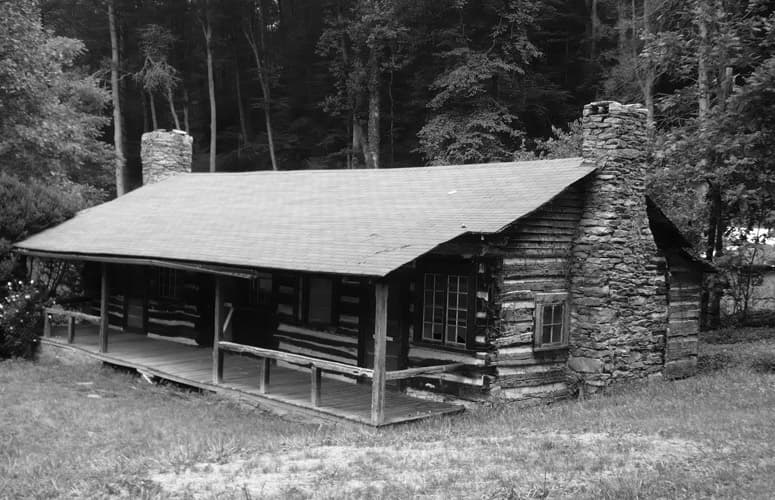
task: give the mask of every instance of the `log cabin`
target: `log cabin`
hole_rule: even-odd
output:
[[[583,111],[583,157],[555,160],[375,170],[317,170],[169,175],[117,199],[81,212],[74,218],[16,244],[17,252],[36,258],[82,261],[84,286],[97,299],[94,311],[48,310],[69,317],[67,335],[58,341],[47,319],[43,341],[82,348],[101,359],[212,390],[226,390],[377,426],[458,411],[461,403],[480,401],[548,402],[582,391],[595,393],[621,381],[658,377],[679,378],[693,374],[697,358],[701,278],[709,268],[691,254],[690,245],[645,193],[647,127],[644,108],[607,101],[588,104]],[[75,322],[92,320],[97,326],[74,335]]]

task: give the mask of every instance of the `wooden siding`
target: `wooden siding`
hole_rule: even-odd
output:
[[[664,375],[668,378],[681,378],[693,375],[696,371],[699,342],[699,325],[702,276],[696,265],[689,262],[681,256],[669,251],[666,256],[670,278],[669,283],[669,328],[666,342]]]
[[[568,395],[569,387],[566,366],[568,352],[566,348],[542,351],[534,350],[536,295],[542,293],[568,293],[571,251],[584,205],[584,183],[577,183],[564,191],[548,204],[504,230],[501,237],[490,242],[490,251],[502,257],[498,277],[498,288],[496,300],[498,308],[498,327],[490,329],[490,342],[492,347],[495,370],[494,394],[504,399],[525,401],[558,399]]]
[[[290,274],[274,274],[274,293],[277,304],[277,318],[279,323],[275,334],[276,344],[279,350],[355,365],[359,364],[359,347],[358,343],[361,326],[369,323],[366,310],[369,303],[365,296],[366,288],[364,280],[342,277],[333,277],[333,312],[335,325],[323,326],[314,326],[303,323],[302,314],[304,303],[304,280],[302,276]]]

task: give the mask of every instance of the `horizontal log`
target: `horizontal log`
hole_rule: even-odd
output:
[[[568,376],[567,371],[561,368],[542,372],[537,372],[509,375],[498,376],[498,384],[503,388],[531,387],[562,382],[567,382]]]
[[[438,374],[446,372],[450,372],[466,366],[466,363],[450,363],[452,364],[435,365],[398,370],[386,372],[386,380],[397,380],[415,377],[416,376],[423,375]]]
[[[218,348],[226,351],[250,355],[261,358],[268,358],[308,367],[316,367],[322,370],[354,376],[373,377],[373,370],[331,361],[323,360],[307,356],[251,346],[224,341],[218,342]]]
[[[59,316],[71,317],[73,318],[96,323],[99,323],[101,318],[98,316],[85,313],[78,311],[72,311],[63,309],[55,308],[44,308],[44,311],[48,314]]]
[[[692,376],[696,373],[697,362],[697,358],[691,358],[667,362],[664,368],[664,377],[670,379],[677,379]]]
[[[695,320],[681,321],[675,320],[671,318],[669,325],[669,336],[676,336],[697,335],[699,331],[699,321]]]
[[[534,351],[532,346],[523,346],[519,347],[510,347],[500,348],[496,350],[493,364],[499,367],[504,366],[518,366],[547,364],[567,361],[568,353],[567,349],[562,349],[542,351]]]
[[[486,366],[489,361],[488,353],[472,353],[456,352],[422,346],[410,345],[408,356],[413,363],[418,363],[432,361],[444,361],[448,363],[461,363],[472,366]]]
[[[689,337],[672,337],[667,340],[666,358],[668,361],[672,361],[690,357],[691,356],[697,356],[699,347],[698,337],[694,336]]]
[[[537,291],[541,292],[548,291],[563,291],[567,290],[567,283],[564,277],[558,277],[556,278],[545,278],[514,280],[504,280],[502,288],[502,293],[507,293],[517,291]]]
[[[497,347],[504,347],[525,344],[532,344],[534,335],[531,326],[527,332],[519,333],[498,337],[492,340],[492,344]]]
[[[538,386],[509,388],[502,389],[499,394],[499,397],[510,400],[545,399],[564,397],[568,394],[569,390],[568,385],[563,382],[557,382]]]

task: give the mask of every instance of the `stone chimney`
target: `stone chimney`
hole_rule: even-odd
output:
[[[157,130],[143,134],[141,140],[141,155],[143,184],[155,183],[177,174],[191,171],[193,138],[185,132],[180,130]]]
[[[667,305],[664,260],[657,248],[648,223],[645,195],[646,147],[648,138],[646,109],[639,105],[626,105],[607,101],[588,104],[583,110],[583,155],[586,163],[593,163],[598,169],[588,180],[585,207],[573,249],[571,291],[573,298],[571,316],[569,367],[583,379],[587,391],[593,392],[615,382],[660,374],[663,368],[665,339],[667,327]]]

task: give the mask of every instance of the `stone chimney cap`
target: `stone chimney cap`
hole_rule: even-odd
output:
[[[616,101],[597,101],[584,105],[583,116],[599,115],[604,114],[625,114],[636,113],[647,114],[647,109],[642,105],[638,103],[624,105]]]

